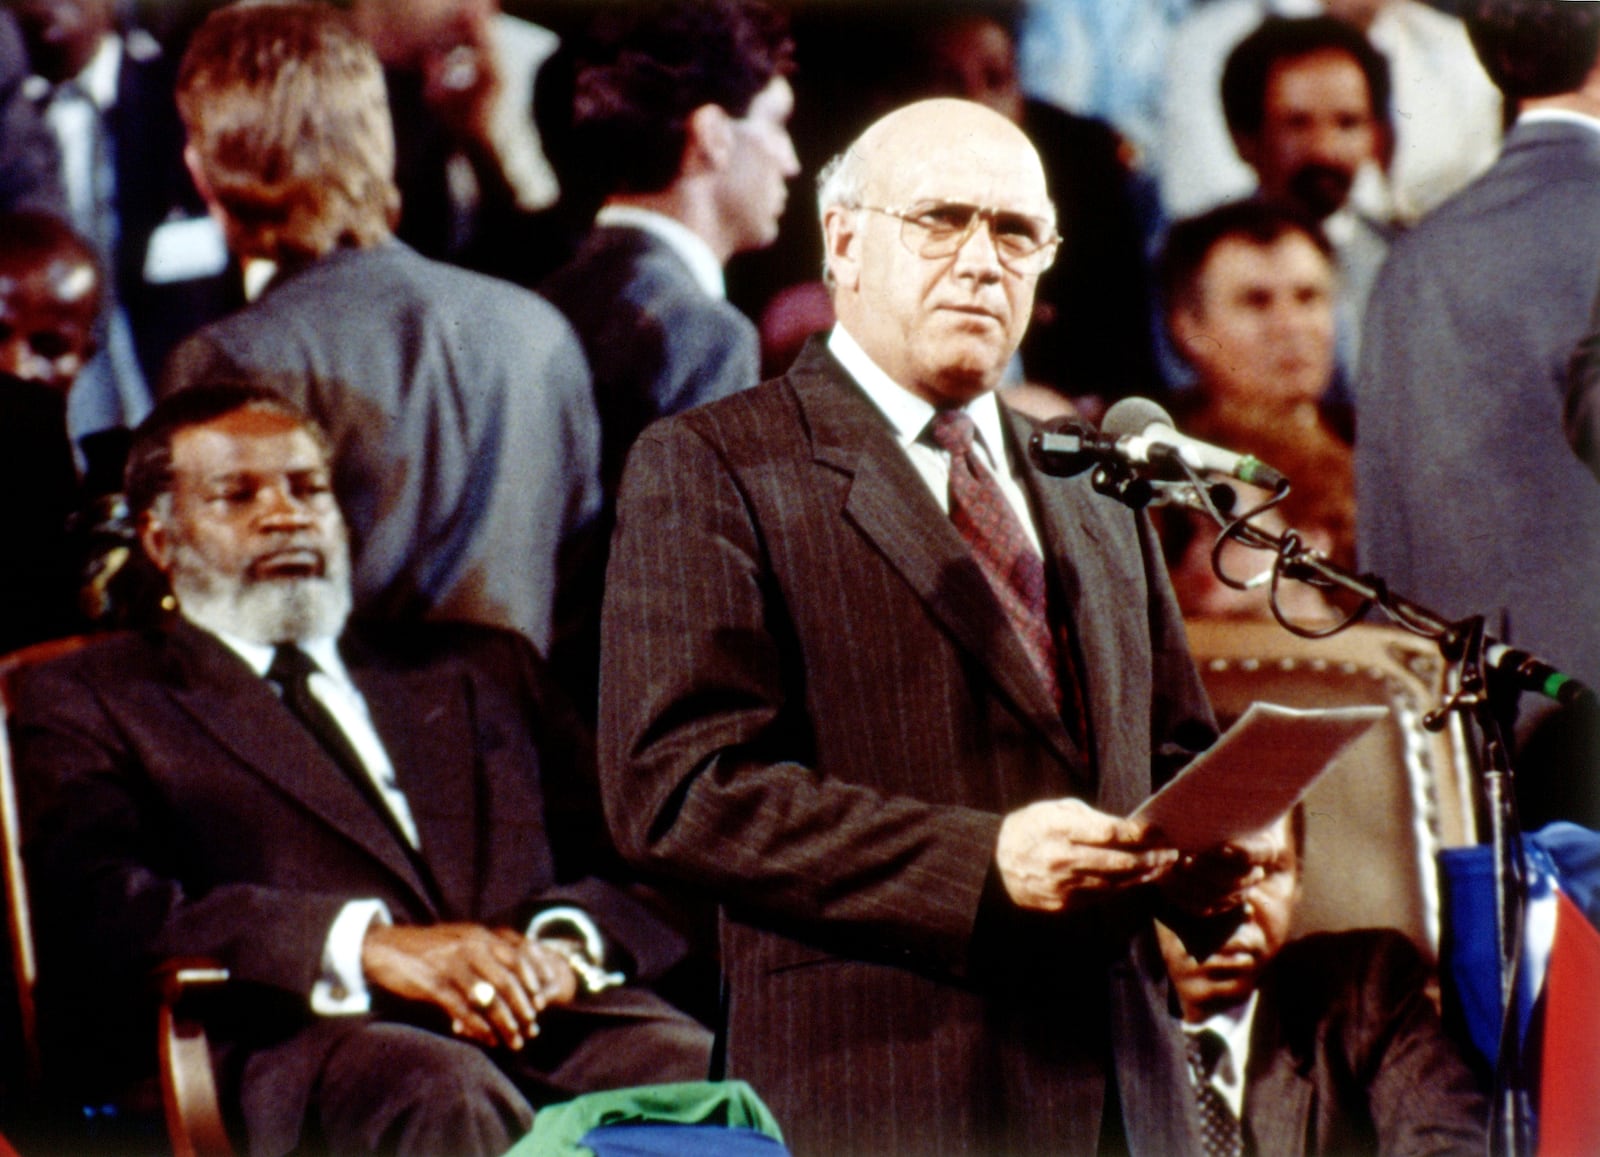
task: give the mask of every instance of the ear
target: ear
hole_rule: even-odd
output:
[[[152,508],[141,517],[139,527],[139,540],[147,556],[162,574],[169,574],[173,551],[173,538],[170,527]]]
[[[1169,311],[1167,327],[1178,353],[1187,361],[1193,362],[1193,351],[1203,339],[1204,328],[1195,308],[1189,304],[1178,304]]]
[[[858,226],[861,216],[861,211],[834,205],[826,211],[822,222],[824,234],[826,263],[837,286],[854,291],[859,286],[861,265],[860,256],[861,239]]]
[[[686,175],[705,170],[716,171],[725,168],[730,162],[734,149],[733,119],[725,109],[715,103],[707,103],[696,108],[686,121],[684,153],[680,163],[680,173]]]

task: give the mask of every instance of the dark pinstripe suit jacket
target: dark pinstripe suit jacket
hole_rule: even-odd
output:
[[[601,736],[607,814],[624,854],[702,885],[723,900],[730,1070],[767,1098],[799,1153],[1093,1152],[1114,1048],[1135,1151],[1168,1153],[1182,1148],[1181,1054],[1144,946],[1148,920],[1126,905],[1070,918],[1026,916],[1009,907],[990,870],[1002,814],[1036,799],[1074,795],[1126,814],[1209,733],[1210,719],[1152,536],[1135,516],[1078,480],[1025,479],[1051,567],[1052,596],[1070,617],[1085,682],[1093,739],[1087,752],[1074,745],[963,542],[897,445],[883,417],[815,340],[785,377],[654,426],[637,442],[623,485],[606,601]],[[1027,428],[1015,418],[1016,455]]]

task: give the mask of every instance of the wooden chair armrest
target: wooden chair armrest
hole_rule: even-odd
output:
[[[228,980],[228,970],[213,961],[201,959],[174,959],[159,967],[155,977],[159,991],[158,1042],[162,1096],[167,1126],[175,1157],[233,1157],[234,1149],[224,1124],[207,1035],[203,1022],[195,1015],[192,998],[197,992],[217,989]]]

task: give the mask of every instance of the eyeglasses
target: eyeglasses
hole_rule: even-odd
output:
[[[1016,212],[961,203],[933,201],[902,208],[863,205],[858,208],[896,218],[901,222],[900,239],[910,252],[926,259],[941,259],[955,255],[974,234],[980,222],[987,222],[998,260],[1008,270],[1023,277],[1041,274],[1053,264],[1062,240],[1049,219]]]

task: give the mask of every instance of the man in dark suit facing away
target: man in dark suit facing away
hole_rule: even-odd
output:
[[[549,687],[534,649],[515,633],[468,625],[412,624],[383,633],[344,631],[351,602],[348,552],[323,434],[287,402],[260,388],[199,386],[162,402],[134,437],[127,487],[147,555],[168,578],[180,612],[166,629],[112,638],[34,671],[21,685],[12,729],[29,811],[27,857],[39,915],[43,1023],[53,1039],[78,1047],[85,1095],[154,1053],[141,986],[154,964],[169,956],[214,957],[231,973],[211,1020],[227,1104],[254,1154],[296,1151],[499,1154],[531,1124],[531,1106],[597,1088],[704,1077],[711,1037],[697,1024],[633,982],[673,951],[669,937],[621,891],[590,871],[606,865],[597,816],[582,824],[587,734]]]
[[[1485,1151],[1487,1102],[1460,1049],[1446,1033],[1427,987],[1432,972],[1413,943],[1393,929],[1359,929],[1288,938],[1300,894],[1306,823],[1302,806],[1237,843],[1264,868],[1237,908],[1180,933],[1162,923],[1157,931],[1183,1018],[1200,1127],[1210,1133],[1203,1151],[1301,1156],[1315,1154],[1477,1154]]]
[[[1038,156],[1020,129],[995,112],[961,100],[909,104],[877,121],[825,173],[820,201],[838,328],[808,345],[785,377],[657,423],[636,442],[622,485],[603,627],[601,774],[608,816],[623,853],[721,900],[729,1074],[747,1079],[773,1108],[797,1154],[1091,1153],[1104,1144],[1166,1155],[1188,1138],[1181,1039],[1169,1014],[1150,912],[1178,857],[1128,814],[1214,733],[1155,541],[1145,520],[1078,480],[1055,481],[1033,470],[1024,451],[1030,427],[993,392],[1027,325],[1035,283],[1060,243]]]
[[[795,100],[787,79],[792,48],[783,19],[759,0],[667,0],[604,16],[574,65],[573,141],[590,162],[587,177],[607,190],[594,226],[573,259],[541,284],[541,291],[566,315],[580,337],[592,371],[602,433],[603,525],[609,533],[617,486],[629,448],[649,422],[757,384],[761,372],[756,327],[727,299],[722,269],[732,256],[772,244],[798,162],[786,125]],[[551,660],[584,706],[593,709],[597,681],[599,616],[605,558],[598,557],[582,630]]]

